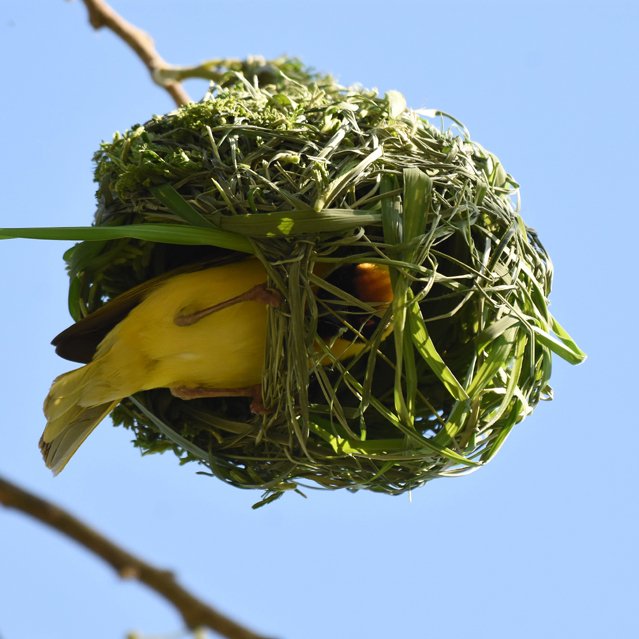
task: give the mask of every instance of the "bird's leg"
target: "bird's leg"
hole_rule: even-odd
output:
[[[266,414],[270,411],[264,406],[262,395],[262,385],[258,384],[252,386],[236,388],[215,389],[201,386],[195,387],[178,386],[170,388],[171,395],[180,399],[187,400],[202,398],[221,397],[250,397],[252,401],[250,407],[251,411],[255,414]]]
[[[262,302],[275,308],[279,307],[282,301],[282,297],[277,291],[267,288],[265,284],[258,284],[247,291],[241,294],[219,303],[192,313],[178,313],[174,319],[174,323],[179,326],[189,326],[195,323],[213,313],[241,302],[248,301]]]

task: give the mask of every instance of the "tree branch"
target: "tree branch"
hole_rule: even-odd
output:
[[[180,585],[170,571],[160,569],[145,562],[123,549],[63,509],[35,495],[0,477],[0,504],[22,512],[47,525],[77,542],[105,561],[124,579],[134,579],[146,585],[164,598],[176,608],[189,628],[208,628],[229,639],[265,639],[218,612],[212,607],[196,597]]]
[[[103,0],[83,0],[88,12],[89,21],[95,30],[106,28],[110,30],[128,44],[149,70],[154,82],[163,88],[170,94],[178,107],[192,101],[180,82],[174,81],[162,82],[160,73],[171,68],[156,50],[152,38],[146,33],[124,19]]]

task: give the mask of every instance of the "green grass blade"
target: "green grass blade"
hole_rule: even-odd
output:
[[[495,321],[480,333],[479,333],[475,339],[477,352],[483,351],[487,346],[505,333],[509,329],[521,323],[520,319],[513,315],[507,315]]]
[[[481,457],[482,463],[487,463],[495,456],[506,440],[512,429],[518,422],[521,417],[523,411],[518,406],[519,410],[513,410],[506,420],[504,420],[502,426],[494,440],[492,441],[490,446],[485,449]]]
[[[396,196],[388,196],[382,199],[381,206],[382,213],[381,214],[384,241],[392,246],[401,243],[402,239],[402,225],[401,221],[402,215],[402,202],[400,197]],[[388,176],[382,177],[381,192],[386,193],[394,191],[394,180]],[[391,279],[395,277],[394,269],[391,269]]]
[[[318,212],[308,209],[255,214],[241,214],[228,216],[216,215],[215,222],[218,227],[227,231],[253,237],[278,237],[295,236],[304,234],[329,233],[344,231],[362,226],[377,224],[381,221],[381,213],[377,211],[358,211],[350,209],[324,209]]]
[[[390,439],[366,441],[350,441],[338,436],[333,435],[325,430],[318,423],[311,422],[310,426],[312,430],[329,444],[337,455],[359,455],[386,460],[397,456],[397,461],[403,461],[408,456],[415,455],[422,456],[430,454],[441,454],[453,462],[468,466],[477,466],[481,465],[432,440],[423,439],[412,445],[397,439]]]
[[[173,213],[191,225],[207,227],[213,226],[209,220],[187,202],[177,191],[171,184],[164,184],[151,189],[154,196],[162,203]]]
[[[129,399],[154,425],[162,434],[182,448],[201,460],[206,462],[209,456],[206,452],[190,441],[180,435],[152,412],[134,396],[130,396]]]
[[[545,346],[568,362],[574,365],[584,362],[585,356],[582,351],[576,352],[562,340],[534,325],[530,326],[535,336],[535,339],[541,344]]]
[[[414,423],[416,411],[416,402],[418,387],[418,377],[415,358],[415,352],[412,341],[412,338],[409,331],[405,331],[403,335],[403,371],[405,383],[405,407],[407,412],[407,416],[411,423]]]
[[[486,425],[491,426],[501,419],[511,405],[514,396],[517,389],[521,374],[525,352],[528,344],[528,335],[522,331],[518,336],[514,352],[512,365],[507,384],[505,388],[503,397],[499,405],[492,413],[489,419],[486,420]]]
[[[325,193],[317,201],[314,208],[318,211],[322,209],[340,194],[342,190],[352,183],[356,181],[356,177],[364,171],[367,167],[378,159],[383,155],[383,146],[378,146],[372,151],[362,160],[353,167],[345,172],[330,183]]]
[[[572,364],[578,364],[584,361],[587,357],[586,353],[579,348],[576,343],[568,333],[554,317],[552,319],[552,330],[564,346],[566,350],[561,352],[554,351]]]
[[[424,234],[426,225],[426,221],[432,186],[432,180],[423,172],[419,169],[415,168],[404,169],[403,215],[404,241],[407,242],[414,238]]]
[[[446,364],[437,350],[433,341],[429,334],[418,303],[413,303],[409,305],[408,314],[408,321],[409,329],[414,347],[435,374],[441,381],[452,396],[459,401],[463,401],[468,399],[469,395]]]
[[[249,240],[241,235],[224,230],[173,224],[134,224],[121,226],[65,227],[0,228],[0,239],[31,239],[54,240],[89,241],[99,241],[130,238],[153,242],[157,242],[184,245],[208,245],[235,250],[246,253],[254,253],[253,248]]]
[[[454,439],[462,429],[467,419],[471,413],[470,403],[467,399],[462,401],[457,401],[451,411],[449,416],[444,425],[442,430],[434,437],[432,441],[439,446],[446,448]]]
[[[505,364],[509,362],[509,357],[514,345],[517,334],[517,327],[511,327],[487,347],[487,357],[475,374],[467,390],[469,396],[474,396],[485,388],[493,379],[497,373]]]

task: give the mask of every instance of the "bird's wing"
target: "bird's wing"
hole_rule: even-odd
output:
[[[116,297],[85,317],[58,334],[52,341],[58,355],[68,360],[83,363],[87,363],[91,361],[99,344],[112,329],[127,316],[130,311],[167,279],[181,273],[192,272],[229,262],[229,258],[223,257],[190,264],[167,272],[140,284]]]

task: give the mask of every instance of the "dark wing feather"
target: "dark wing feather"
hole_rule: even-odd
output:
[[[143,300],[146,295],[160,283],[160,278],[143,283],[111,300],[95,311],[58,334],[51,342],[55,347],[58,355],[69,360],[82,363],[87,363],[91,361],[98,345],[117,323],[123,320],[133,308]]]

